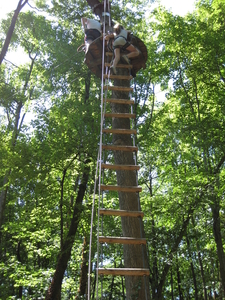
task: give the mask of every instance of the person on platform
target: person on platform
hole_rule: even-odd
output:
[[[83,17],[82,19],[81,17],[81,22],[85,32],[85,38],[86,54],[88,50],[91,43],[96,39],[101,36],[101,29],[102,29],[101,25],[99,21]]]
[[[114,33],[107,35],[106,35],[105,39],[108,40],[111,38],[114,38],[113,46],[114,56],[113,62],[110,68],[115,75],[116,73],[116,67],[120,59],[121,54],[121,50],[125,50],[129,52],[127,55],[123,55],[122,58],[126,63],[130,64],[130,58],[132,58],[137,57],[140,53],[140,51],[133,45],[129,42],[128,41],[128,36],[131,32],[132,31],[125,30],[123,26],[117,23],[114,27]]]

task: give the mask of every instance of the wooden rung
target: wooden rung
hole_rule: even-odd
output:
[[[133,79],[133,76],[129,75],[113,75],[109,74],[111,75],[105,74],[104,75],[104,79],[116,79],[125,80],[129,80]]]
[[[98,274],[100,275],[104,275],[121,276],[149,276],[150,274],[150,273],[149,269],[137,268],[98,268]]]
[[[118,91],[129,92],[133,92],[133,88],[129,87],[117,86],[104,86],[103,89],[105,90]]]
[[[99,214],[102,215],[113,216],[130,217],[139,217],[143,218],[144,217],[144,213],[141,211],[133,211],[123,210],[107,209],[99,209]]]
[[[125,104],[132,105],[134,104],[134,100],[120,99],[106,99],[107,104],[108,103],[112,103]]]
[[[136,152],[138,151],[138,147],[134,146],[126,146],[110,145],[102,145],[102,150],[108,150],[119,151],[134,152],[134,151]]]
[[[135,118],[136,115],[135,114],[127,113],[105,113],[104,116],[106,117],[113,118],[111,117],[120,118]]]
[[[119,237],[103,236],[99,236],[99,243],[117,244],[133,244],[137,245],[146,244],[146,240],[145,238],[141,238],[125,237]]]
[[[103,129],[102,132],[105,133],[120,134],[137,134],[137,130],[135,129]]]
[[[102,169],[120,170],[139,170],[140,168],[140,166],[134,165],[120,165],[106,164],[102,163],[101,165]]]
[[[133,65],[123,64],[117,64],[116,68],[130,68],[128,69],[133,68]],[[111,63],[105,63],[106,68],[107,67],[110,67]]]
[[[116,186],[112,185],[100,185],[100,190],[103,191],[111,191],[128,192],[140,192],[142,191],[142,187],[138,186],[120,186],[114,185]]]

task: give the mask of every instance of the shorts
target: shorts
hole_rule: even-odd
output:
[[[96,29],[88,29],[85,34],[85,41],[88,40],[92,40],[92,41],[96,39],[101,36],[101,33]]]
[[[113,49],[119,48],[126,49],[130,44],[124,37],[120,37],[120,36],[116,38],[113,43]]]

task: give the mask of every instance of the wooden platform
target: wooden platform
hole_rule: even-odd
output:
[[[90,44],[88,52],[85,55],[85,62],[90,70],[98,77],[101,78],[102,74],[101,67],[102,69],[102,58],[103,38],[99,37]],[[147,49],[145,45],[142,40],[135,36],[132,36],[130,42],[135,46],[141,51],[141,53],[138,57],[134,58],[131,59],[132,68],[134,76],[135,76],[138,71],[142,68],[145,69],[148,55],[147,54]],[[109,64],[112,56],[108,53],[108,49],[106,45],[105,52],[105,62],[108,62],[108,66]],[[128,66],[126,64],[119,64],[118,67]],[[125,53],[123,54],[127,53],[129,52],[123,52]]]

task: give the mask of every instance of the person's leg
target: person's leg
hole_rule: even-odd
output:
[[[115,55],[112,66],[115,67],[116,67],[120,59],[120,48],[115,48],[114,51],[114,57]]]
[[[87,39],[85,42],[86,50],[86,54],[88,51],[89,47],[92,42],[92,39]]]
[[[140,51],[135,47],[131,44],[125,49],[129,51],[129,52],[126,56],[129,58],[137,57],[140,53]]]

